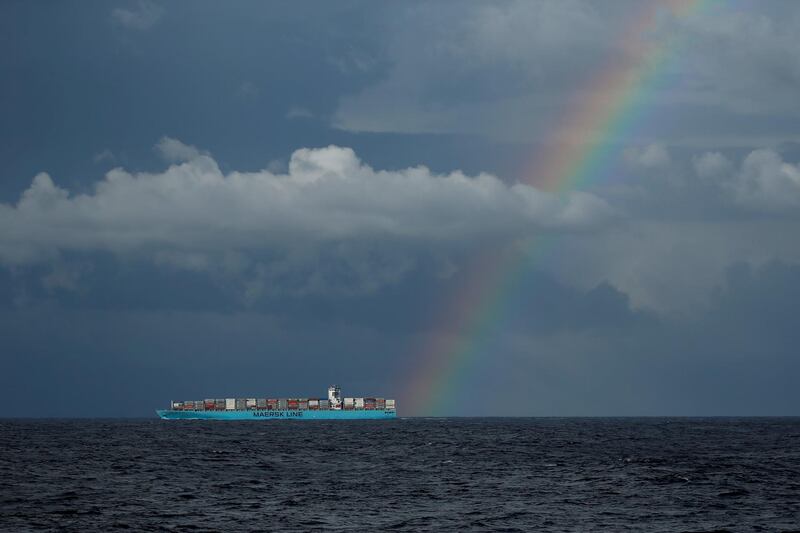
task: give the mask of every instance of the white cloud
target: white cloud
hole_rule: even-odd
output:
[[[117,159],[115,155],[108,149],[106,149],[101,152],[97,153],[93,156],[93,162],[97,164],[105,162],[114,163]]]
[[[740,168],[736,169],[733,163],[719,152],[708,152],[692,159],[694,170],[700,178],[715,185],[727,201],[741,208],[764,212],[783,213],[800,208],[800,166],[784,161],[778,153],[768,148],[751,151],[741,162]]]
[[[781,211],[800,208],[800,167],[783,161],[780,155],[771,150],[757,150],[750,153],[744,160],[740,171],[731,185],[737,202],[747,207],[772,211]]]
[[[290,119],[307,118],[313,118],[314,116],[312,112],[306,108],[297,106],[293,106],[286,112],[286,118]]]
[[[127,29],[143,31],[149,30],[157,24],[162,18],[164,11],[161,7],[151,2],[140,0],[133,9],[114,8],[111,13],[112,20]]]
[[[176,139],[164,136],[160,139],[155,148],[166,162],[183,162],[192,160],[199,157],[201,153],[196,147],[186,144]]]
[[[229,252],[253,252],[275,249],[308,248],[322,243],[403,241],[468,246],[489,239],[512,239],[545,228],[552,230],[586,228],[608,219],[612,211],[603,200],[582,192],[560,198],[519,183],[509,186],[490,174],[467,176],[458,171],[439,175],[422,166],[394,171],[376,170],[362,163],[351,149],[336,147],[297,150],[290,159],[288,174],[277,174],[267,171],[222,173],[213,158],[177,140],[164,137],[156,146],[166,159],[177,162],[161,173],[130,173],[119,167],[108,172],[91,193],[73,195],[56,185],[47,173],[38,174],[16,205],[0,204],[0,262],[25,263],[57,257],[61,251],[106,251],[150,254],[158,263],[192,269],[204,269],[209,258],[219,257]]]
[[[708,152],[692,158],[692,163],[695,171],[698,176],[703,179],[713,179],[733,173],[733,165],[724,155],[718,152]]]

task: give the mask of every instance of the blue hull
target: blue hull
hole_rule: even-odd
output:
[[[396,411],[392,410],[283,410],[209,411],[191,411],[157,410],[156,412],[160,418],[174,420],[178,419],[189,420],[278,420],[359,420],[396,419]]]

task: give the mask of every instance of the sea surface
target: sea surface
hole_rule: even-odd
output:
[[[495,419],[452,418],[381,421],[276,421],[241,422],[130,420],[0,420],[0,528],[4,531],[111,531],[116,529],[194,531],[641,531],[800,531],[800,418]]]

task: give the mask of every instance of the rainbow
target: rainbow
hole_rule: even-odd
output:
[[[558,126],[549,137],[545,149],[526,172],[524,182],[563,196],[602,178],[619,157],[618,141],[642,121],[652,94],[663,85],[666,68],[679,54],[683,43],[673,38],[652,38],[661,15],[682,18],[693,16],[717,2],[713,0],[672,0],[637,4],[641,8],[620,38],[619,44],[627,61],[612,58],[568,106]],[[511,294],[533,262],[552,245],[552,239],[537,235],[519,247],[510,247],[502,253],[484,254],[469,266],[463,278],[468,281],[443,308],[436,329],[412,355],[413,369],[401,396],[403,409],[408,415],[438,415],[448,413],[448,402],[453,400],[467,370],[485,350],[487,344],[500,325]]]

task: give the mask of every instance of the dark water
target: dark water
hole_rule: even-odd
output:
[[[767,531],[800,530],[800,419],[413,419],[390,421],[305,422],[98,421],[0,421],[0,527],[7,531],[44,530],[254,530],[427,531],[460,530],[537,531]]]

